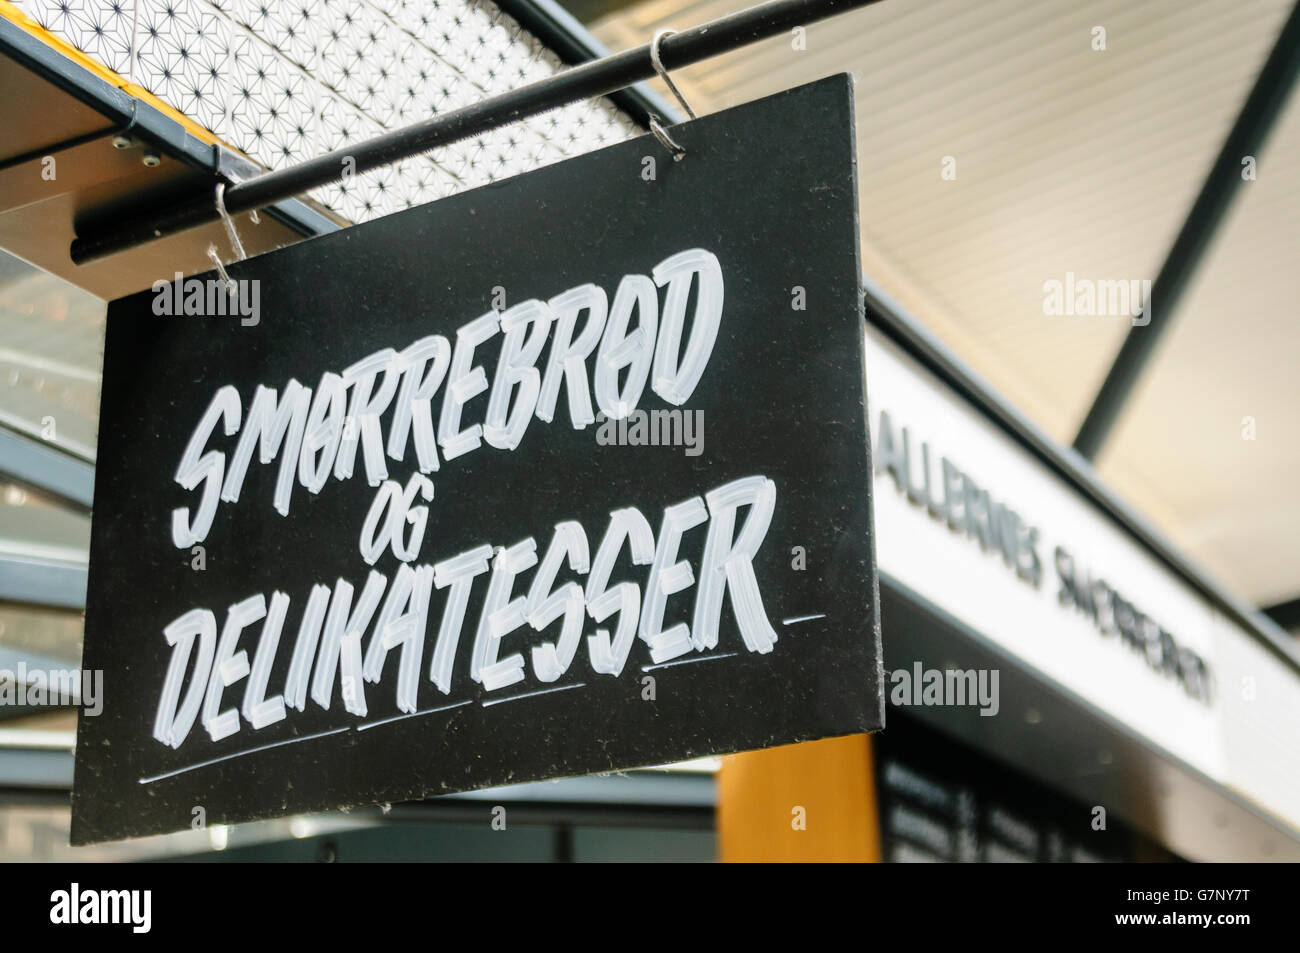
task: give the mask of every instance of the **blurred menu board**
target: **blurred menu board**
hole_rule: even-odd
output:
[[[1071,863],[1135,861],[1138,838],[1132,830],[1108,815],[1104,831],[1095,829],[1093,807],[1064,796],[999,763],[891,711],[888,730],[877,736],[877,787],[884,859],[889,862],[951,862],[974,863],[1037,862]]]

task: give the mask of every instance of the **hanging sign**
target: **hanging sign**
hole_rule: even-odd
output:
[[[158,284],[109,306],[83,665],[104,672],[102,713],[79,720],[72,839],[79,843],[231,822],[640,766],[881,728],[883,719],[864,381],[850,80],[841,75],[673,128],[679,162],[651,135],[229,266],[233,290],[211,274]]]

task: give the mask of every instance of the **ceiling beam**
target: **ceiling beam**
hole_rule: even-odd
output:
[[[1085,459],[1096,460],[1162,335],[1170,325],[1179,302],[1243,182],[1243,160],[1248,156],[1258,158],[1259,150],[1286,101],[1300,67],[1300,2],[1293,8],[1169,252],[1144,305],[1142,317],[1134,321],[1072,444]]]
[[[1274,621],[1278,626],[1289,631],[1300,632],[1300,597],[1277,604],[1262,610],[1264,614]]]

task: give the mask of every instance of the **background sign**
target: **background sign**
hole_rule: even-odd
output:
[[[105,671],[103,714],[79,721],[72,840],[77,843],[279,815],[631,767],[881,728],[883,719],[862,354],[850,79],[841,75],[675,128],[680,163],[649,136],[231,266],[236,298],[208,276],[166,283],[110,305],[106,340],[84,666]]]
[[[900,584],[946,611],[1059,686],[1216,781],[1224,781],[1223,703],[1234,690],[1221,676],[1211,606],[1119,526],[888,341],[872,331],[867,336],[869,398],[875,445],[875,516],[881,539],[880,568]]]

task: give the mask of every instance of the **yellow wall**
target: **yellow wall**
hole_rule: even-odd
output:
[[[879,862],[881,853],[870,735],[850,735],[724,757],[718,777],[718,833],[719,859],[725,862]],[[803,830],[797,826],[802,816]]]

